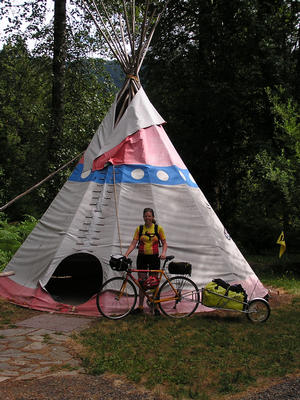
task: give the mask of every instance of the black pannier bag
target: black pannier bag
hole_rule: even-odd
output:
[[[171,262],[170,264],[169,262],[168,269],[170,274],[189,275],[191,275],[192,267],[193,266],[189,263],[185,262]]]
[[[132,263],[130,259],[128,259],[121,255],[113,255],[115,256],[111,256],[109,263],[111,268],[116,271],[127,271],[127,270],[131,264]]]

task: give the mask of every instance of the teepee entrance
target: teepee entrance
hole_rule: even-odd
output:
[[[93,295],[99,291],[103,278],[102,267],[100,261],[93,255],[85,253],[80,253],[71,255],[65,258],[57,267],[45,288],[54,300],[64,304],[77,305],[82,304],[89,300]]]

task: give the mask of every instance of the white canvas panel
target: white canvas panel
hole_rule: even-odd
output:
[[[214,278],[221,278],[231,281],[243,280],[254,273],[228,234],[212,209],[208,207],[202,192],[197,188],[192,188],[185,185],[168,186],[156,185],[135,185],[123,183],[119,185],[121,189],[119,196],[119,205],[118,210],[123,248],[128,248],[136,227],[143,223],[142,212],[145,207],[152,207],[155,211],[158,223],[162,225],[166,233],[168,245],[168,254],[174,255],[178,261],[187,261],[193,264],[193,279],[201,286]],[[135,260],[137,251],[133,251],[131,257]]]

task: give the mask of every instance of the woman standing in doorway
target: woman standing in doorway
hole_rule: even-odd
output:
[[[160,269],[160,259],[166,259],[167,244],[165,234],[163,228],[159,225],[156,224],[153,208],[145,208],[143,212],[144,225],[138,226],[135,231],[133,239],[124,256],[127,258],[132,251],[138,246],[137,269]],[[139,290],[139,306],[132,312],[135,314],[143,313],[144,294]],[[139,281],[143,281],[146,277],[146,273],[140,271],[138,274]],[[156,315],[160,315],[159,309],[155,308],[154,313]],[[162,251],[160,256],[159,254],[159,248],[160,242],[162,245]],[[150,274],[155,276],[155,273]]]

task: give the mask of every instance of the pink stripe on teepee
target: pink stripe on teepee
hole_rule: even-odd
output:
[[[114,165],[127,164],[143,164],[155,166],[171,166],[175,165],[180,168],[185,169],[187,168],[179,156],[173,145],[169,139],[162,126],[153,126],[140,130],[128,137],[115,147],[94,160],[93,165],[93,171],[103,169],[106,163],[109,162]]]

